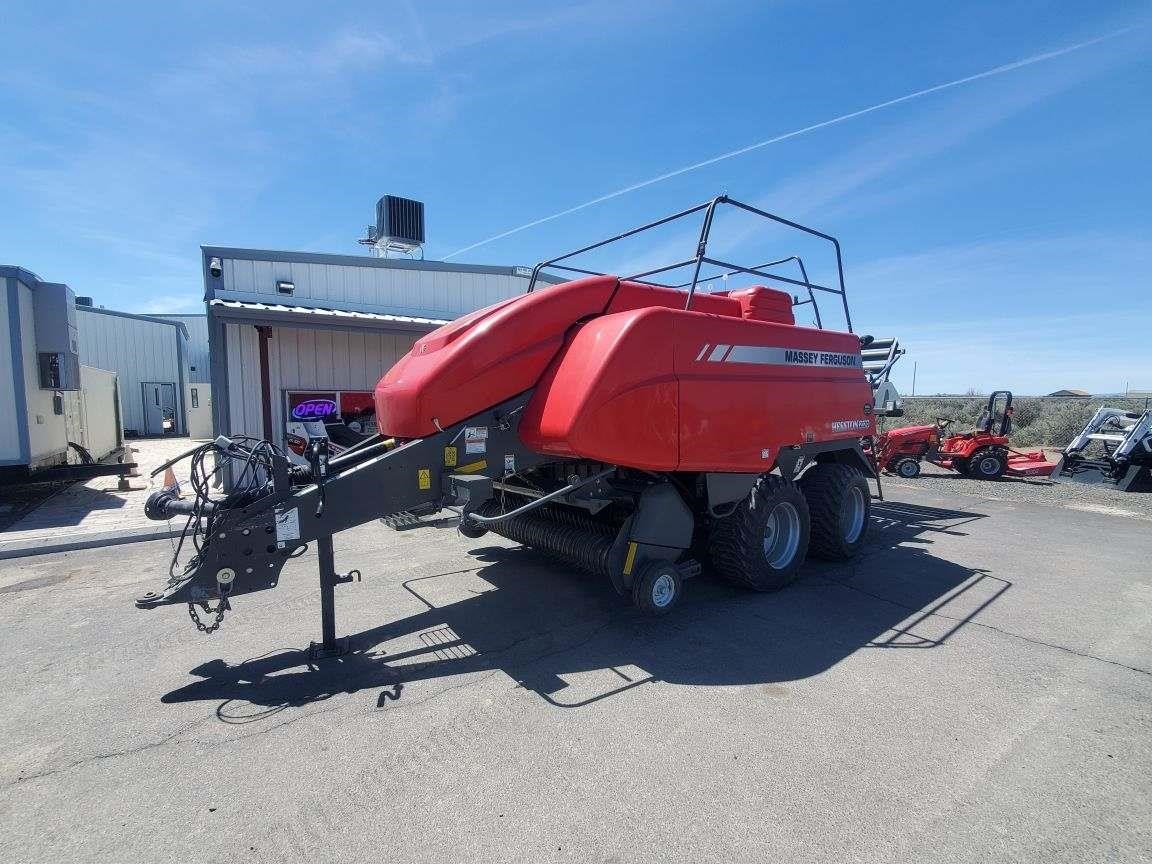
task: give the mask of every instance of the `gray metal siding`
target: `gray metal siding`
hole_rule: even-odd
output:
[[[285,421],[282,394],[284,390],[338,389],[372,390],[386,371],[408,352],[421,333],[401,333],[273,328],[269,347],[269,375],[273,412],[274,438],[279,442],[283,435]],[[245,434],[263,437],[262,396],[260,378],[258,333],[253,325],[225,323],[230,428],[225,434]]]
[[[161,314],[151,316],[183,323],[188,330],[188,340],[184,347],[185,362],[189,371],[187,379],[189,383],[210,383],[210,367],[209,344],[207,316],[202,314],[194,315]]]
[[[141,384],[145,382],[172,382],[182,394],[183,389],[177,340],[183,338],[177,327],[168,324],[93,312],[78,306],[78,319],[81,364],[116,372],[119,376],[124,428],[143,433],[144,425]]]
[[[55,464],[67,460],[67,426],[65,417],[55,413],[54,391],[40,388],[37,345],[35,335],[35,313],[34,292],[31,286],[18,282],[16,295],[18,299],[22,341],[22,370],[26,408],[25,418],[27,426],[29,464],[33,466]]]
[[[17,283],[16,278],[5,278],[0,281],[0,361],[0,393],[6,394],[9,403],[4,411],[0,411],[0,465],[22,465],[28,463],[27,430],[23,420],[27,416],[22,368],[22,338],[32,338],[32,334],[22,335]]]
[[[224,299],[244,299],[304,306],[330,307],[388,314],[451,319],[525,292],[529,279],[508,273],[456,272],[441,270],[420,270],[359,265],[222,258],[222,278],[210,282],[216,297]],[[278,294],[276,286],[277,281],[293,282],[295,289],[292,295]]]

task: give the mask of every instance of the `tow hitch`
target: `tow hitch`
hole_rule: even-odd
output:
[[[238,596],[277,587],[285,564],[302,555],[314,540],[318,554],[321,642],[311,644],[313,658],[336,656],[348,650],[347,641],[336,638],[334,587],[362,579],[360,571],[337,572],[334,559],[334,533],[380,518],[394,518],[410,512],[433,513],[449,505],[461,505],[466,513],[489,497],[488,461],[480,458],[458,466],[455,444],[467,428],[487,427],[491,451],[509,455],[522,466],[540,459],[521,445],[517,433],[518,418],[529,394],[525,395],[427,437],[404,442],[376,436],[332,459],[324,441],[316,442],[307,450],[308,466],[295,465],[275,444],[247,437],[219,437],[157,468],[153,477],[185,459],[190,462],[189,498],[181,498],[179,486],[168,486],[150,494],[144,509],[148,518],[159,520],[186,517],[169,569],[169,580],[162,590],[149,592],[135,599],[142,610],[184,602],[199,632],[215,633]]]

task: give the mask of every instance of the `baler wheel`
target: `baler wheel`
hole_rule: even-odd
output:
[[[709,539],[710,558],[718,575],[735,584],[758,591],[778,590],[795,579],[807,553],[810,529],[808,504],[796,484],[779,476],[764,474],[758,478],[751,492],[731,514],[712,523]]]
[[[674,563],[654,561],[643,567],[634,580],[633,585],[633,602],[642,612],[652,615],[663,615],[670,611],[679,600],[682,592],[682,577],[678,568]]]
[[[809,549],[810,555],[827,560],[845,560],[855,557],[865,543],[869,525],[871,495],[866,478],[854,467],[839,463],[821,463],[810,468],[799,481],[800,488],[807,500],[811,518],[811,540]]]

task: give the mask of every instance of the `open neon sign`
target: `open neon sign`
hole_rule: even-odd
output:
[[[337,414],[337,405],[335,401],[330,399],[311,399],[300,402],[292,410],[291,414],[294,420],[312,420],[329,418]]]

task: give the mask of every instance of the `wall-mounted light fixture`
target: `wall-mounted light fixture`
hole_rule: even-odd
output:
[[[277,281],[276,286],[279,294],[288,295],[294,294],[295,286],[293,282],[287,281]]]

